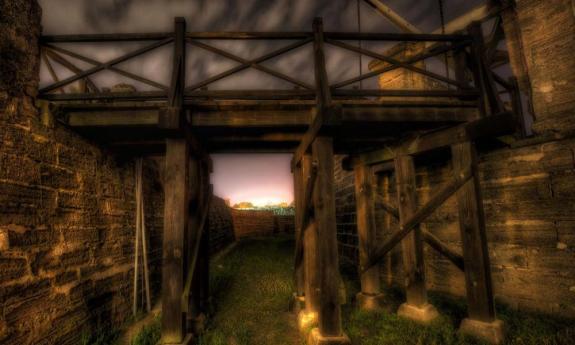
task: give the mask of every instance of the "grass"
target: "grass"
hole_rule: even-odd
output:
[[[289,312],[290,299],[293,292],[293,247],[290,239],[280,238],[265,240],[257,240],[243,241],[230,253],[211,265],[211,284],[214,311],[213,316],[208,323],[206,332],[199,341],[199,345],[248,345],[252,344],[263,345],[281,344],[286,345],[301,344],[294,315]]]
[[[293,242],[284,238],[271,238],[264,240],[252,240],[241,243],[227,255],[212,263],[211,289],[213,294],[214,308],[207,331],[200,340],[200,345],[265,345],[269,344],[296,345],[303,344],[296,327],[295,316],[288,311],[290,298],[293,291]],[[439,310],[441,317],[428,326],[422,326],[388,312],[372,313],[359,311],[350,303],[343,306],[343,327],[355,345],[484,345],[480,341],[459,335],[457,329],[460,322],[466,315],[466,300],[436,293],[430,293],[430,301]],[[508,332],[507,345],[564,345],[575,344],[575,321],[547,315],[517,311],[503,305],[497,305],[498,317],[505,321]],[[359,290],[355,268],[347,266],[342,269],[349,302]],[[391,288],[385,291],[391,310],[395,310],[404,299],[402,290]]]
[[[135,336],[130,345],[156,345],[160,339],[161,335],[161,315],[157,315],[151,324],[144,326],[140,332]]]

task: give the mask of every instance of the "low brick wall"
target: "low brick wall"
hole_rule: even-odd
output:
[[[209,228],[210,232],[209,236],[210,244],[210,252],[215,253],[226,247],[226,246],[235,241],[234,227],[231,208],[227,206],[223,199],[214,196],[210,204],[209,215]]]
[[[266,236],[278,233],[286,233],[293,232],[294,226],[294,216],[276,216],[273,211],[261,210],[246,210],[232,209],[234,231],[236,239],[253,236]]]

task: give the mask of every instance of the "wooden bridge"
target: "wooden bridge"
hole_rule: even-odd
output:
[[[501,326],[495,315],[481,195],[479,188],[474,141],[519,131],[517,91],[513,84],[495,76],[486,60],[486,46],[478,23],[469,27],[468,32],[451,35],[324,32],[321,19],[315,19],[312,32],[187,32],[185,20],[176,17],[174,32],[157,33],[43,36],[41,41],[43,58],[54,81],[40,90],[40,98],[50,102],[50,110],[71,128],[122,155],[137,156],[165,154],[165,207],[163,247],[162,336],[164,344],[188,343],[206,307],[208,266],[206,240],[207,211],[211,193],[209,178],[211,167],[210,152],[293,152],[292,166],[296,191],[296,297],[302,302],[300,322],[319,326],[310,334],[310,342],[321,344],[344,344],[349,342],[341,328],[334,186],[334,154],[347,154],[343,168],[355,170],[355,175],[362,292],[357,300],[366,308],[377,307],[381,300],[378,263],[396,244],[402,243],[407,299],[399,313],[421,321],[431,320],[437,313],[426,297],[423,252],[423,243],[427,243],[465,271],[469,314],[461,328],[477,335],[496,332]],[[425,204],[417,208],[413,156],[444,147],[451,147],[454,173],[453,179]],[[383,243],[376,243],[375,232],[373,176],[380,169],[394,169],[398,188],[397,206],[384,203],[384,207],[399,220],[400,228]],[[418,225],[454,193],[457,197],[464,255],[451,249],[430,233],[420,230]],[[173,45],[172,75],[170,85],[164,85],[117,67],[121,63],[166,45]],[[373,58],[381,62],[369,72],[341,82],[331,82],[326,69],[325,45],[334,46]],[[201,81],[186,86],[186,55],[188,46],[198,47],[238,62],[238,66]],[[371,90],[349,88],[353,83],[402,68],[435,81],[441,88],[410,90],[375,89]],[[208,90],[208,85],[250,68],[255,69],[292,84],[295,88],[282,90]],[[311,85],[262,64],[305,45],[313,45],[315,84]],[[144,47],[106,62],[100,62],[62,47],[85,42],[149,42]],[[283,47],[254,59],[246,59],[211,45],[216,40],[279,40],[289,42]],[[90,77],[104,69],[153,87],[155,91],[103,92]],[[403,59],[357,47],[349,41],[383,41],[425,43],[416,55]],[[450,53],[455,75],[453,79],[417,66],[421,61]],[[60,80],[52,67],[52,61],[73,72],[73,76]],[[496,82],[512,96],[511,108],[503,104]],[[64,93],[63,87],[81,81],[84,88],[78,93]],[[93,66],[85,70],[80,69],[69,58],[77,59]]]

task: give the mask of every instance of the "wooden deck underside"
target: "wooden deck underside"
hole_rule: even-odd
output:
[[[315,100],[270,101],[222,100],[188,102],[186,106],[192,130],[209,152],[294,152],[303,136],[311,124],[315,111]],[[407,134],[450,126],[476,120],[478,113],[475,102],[454,100],[438,101],[400,101],[383,100],[335,100],[336,107],[341,108],[331,119],[327,128],[334,136],[336,153],[350,153],[379,148]],[[82,134],[121,153],[146,154],[163,154],[166,133],[160,126],[163,104],[158,102],[130,102],[126,103],[59,103],[57,111],[66,124]]]

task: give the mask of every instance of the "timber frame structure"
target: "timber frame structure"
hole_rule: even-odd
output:
[[[471,25],[467,32],[450,35],[324,32],[321,19],[316,17],[312,32],[187,32],[184,18],[176,18],[174,32],[163,33],[42,36],[41,42],[43,59],[54,79],[53,83],[40,89],[39,98],[49,102],[51,111],[65,124],[119,154],[134,156],[161,154],[165,156],[164,188],[165,204],[163,245],[162,344],[188,344],[193,334],[199,332],[208,301],[207,211],[211,196],[209,176],[211,169],[210,152],[293,152],[292,168],[295,184],[296,224],[296,250],[295,254],[296,298],[301,302],[300,324],[317,324],[309,340],[315,344],[349,344],[341,325],[334,183],[334,154],[348,154],[343,163],[345,169],[353,169],[355,174],[362,291],[357,299],[365,308],[376,308],[381,302],[378,262],[395,246],[401,243],[407,284],[407,300],[399,313],[426,322],[437,314],[427,301],[422,244],[427,243],[465,272],[470,316],[461,327],[481,337],[500,326],[495,314],[482,202],[477,173],[477,161],[474,144],[477,140],[518,132],[517,108],[506,109],[494,83],[509,87],[508,92],[517,94],[513,84],[494,77],[486,61],[485,46],[478,22]],[[417,209],[413,156],[443,147],[451,147],[454,173],[453,179],[425,204]],[[398,189],[398,206],[384,203],[384,207],[400,221],[399,229],[382,244],[376,244],[375,233],[373,175],[381,167],[395,170]],[[430,233],[419,229],[418,225],[449,197],[456,194],[458,203],[464,254],[457,253]],[[121,69],[117,64],[169,44],[174,45],[171,85],[164,85]],[[369,72],[348,80],[331,84],[326,69],[325,44],[374,58],[383,63]],[[443,88],[427,90],[362,90],[346,88],[356,82],[401,68],[442,83]],[[192,85],[186,85],[186,46],[194,46],[239,62],[238,66]],[[295,85],[291,90],[208,90],[207,85],[251,67]],[[268,67],[262,63],[307,44],[313,45],[315,85],[311,85]],[[87,42],[152,42],[134,51],[103,63],[76,53],[59,45]],[[288,45],[255,59],[248,60],[206,43],[215,40],[289,40]],[[427,43],[420,53],[405,60],[359,48],[348,42],[357,40],[415,42]],[[105,69],[153,87],[158,91],[132,92],[102,92],[90,77]],[[454,55],[455,80],[418,67],[416,63],[448,52]],[[51,66],[52,61],[73,72],[73,76],[60,80]],[[80,93],[65,93],[63,87],[79,81],[84,85]],[[84,71],[70,61],[70,57],[93,65]]]

